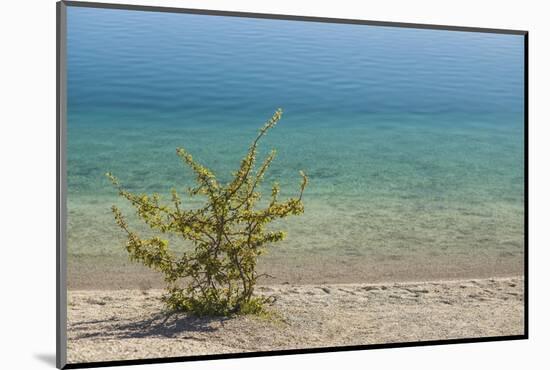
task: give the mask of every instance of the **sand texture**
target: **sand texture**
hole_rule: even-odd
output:
[[[68,363],[213,354],[240,352],[387,343],[524,334],[523,277],[504,278],[404,283],[302,285],[284,284],[258,287],[258,293],[275,296],[276,300],[271,307],[275,318],[267,319],[254,316],[242,316],[230,318],[198,318],[180,314],[168,316],[163,313],[162,303],[158,300],[163,291],[156,289],[102,291],[96,290],[68,291]]]

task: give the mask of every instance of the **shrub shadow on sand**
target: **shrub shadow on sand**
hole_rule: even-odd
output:
[[[184,313],[157,313],[147,318],[131,322],[114,317],[106,320],[80,321],[72,324],[73,330],[78,333],[74,339],[98,338],[105,339],[112,338],[124,339],[133,338],[163,337],[168,338],[176,337],[184,339],[188,337],[192,339],[192,335],[186,336],[185,334],[213,332],[224,326],[224,322],[231,319],[226,317],[201,317],[183,314]]]

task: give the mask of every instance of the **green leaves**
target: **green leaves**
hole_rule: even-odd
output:
[[[195,161],[192,155],[182,148],[176,149],[176,153],[195,174],[196,186],[188,190],[189,196],[206,196],[204,207],[187,211],[182,206],[182,201],[176,189],[171,190],[171,204],[162,204],[160,195],[134,194],[124,189],[117,178],[110,173],[105,174],[118,191],[119,195],[129,201],[135,209],[138,217],[152,229],[164,234],[170,233],[192,242],[194,246],[193,250],[178,257],[170,249],[167,241],[157,236],[144,240],[131,230],[118,207],[112,206],[115,222],[127,235],[126,248],[131,259],[163,273],[168,286],[164,301],[170,309],[184,311],[199,315],[225,315],[263,312],[263,306],[269,299],[252,296],[259,276],[256,271],[257,258],[266,252],[266,247],[285,239],[284,231],[266,231],[266,225],[275,219],[304,213],[302,195],[308,183],[308,177],[300,170],[301,180],[298,197],[279,202],[280,187],[277,183],[273,183],[270,203],[263,210],[256,207],[261,195],[258,189],[277,152],[273,149],[256,170],[257,147],[261,138],[278,123],[282,116],[282,110],[278,109],[262,127],[250,146],[232,180],[226,186],[219,183],[211,170]]]

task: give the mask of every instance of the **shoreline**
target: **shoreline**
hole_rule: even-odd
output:
[[[168,317],[162,314],[162,304],[158,298],[163,293],[160,289],[104,290],[70,290],[68,296],[68,362],[82,362],[184,356],[211,354],[357,345],[514,335],[524,335],[524,279],[521,275],[503,278],[467,279],[398,283],[302,284],[259,285],[256,293],[274,296],[276,300],[270,308],[275,314],[275,320],[249,316],[240,316],[228,318],[201,318],[179,314]]]
[[[342,256],[306,256],[292,257],[288,255],[265,255],[258,261],[258,273],[267,273],[273,277],[259,280],[259,285],[296,284],[304,285],[311,284],[351,284],[355,283],[366,284],[403,282],[447,281],[473,279],[496,278],[514,276],[522,276],[524,272],[524,256],[473,256],[469,255],[459,256],[432,256],[428,259],[424,256]],[[69,256],[67,286],[68,290],[112,290],[164,288],[165,284],[160,274],[138,263],[130,262],[126,256]]]

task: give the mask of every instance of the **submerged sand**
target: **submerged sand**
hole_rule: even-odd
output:
[[[200,355],[260,351],[388,343],[495,336],[524,334],[524,279],[520,277],[495,278],[411,283],[345,284],[283,284],[260,286],[257,293],[276,297],[276,301],[271,307],[275,318],[268,319],[251,316],[241,316],[230,318],[198,318],[182,314],[166,316],[159,298],[163,291],[158,289],[106,290],[88,290],[68,291],[68,363]]]

